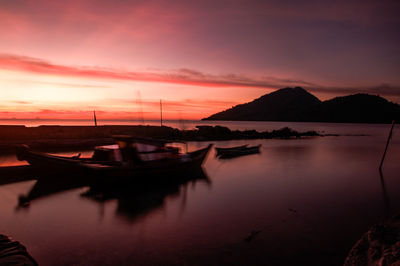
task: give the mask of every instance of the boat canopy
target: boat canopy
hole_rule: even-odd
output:
[[[117,135],[112,137],[117,141],[118,145],[120,143],[131,144],[135,144],[139,143],[144,144],[161,147],[168,143],[171,143],[172,141],[156,139],[141,137],[132,136],[126,135]]]
[[[172,141],[147,138],[139,137],[124,135],[119,135],[117,136],[113,136],[122,152],[122,157],[126,159],[133,157],[137,161],[148,161],[164,159],[176,158],[179,152],[179,148],[175,147],[170,147],[164,146],[168,143],[171,143]]]
[[[95,147],[94,152],[92,159],[100,161],[115,161],[120,162],[123,160],[122,156],[121,151],[118,145],[114,144],[115,145],[109,145],[99,146]]]

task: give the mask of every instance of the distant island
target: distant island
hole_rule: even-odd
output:
[[[400,121],[400,105],[391,102],[379,96],[366,94],[357,94],[334,98],[330,100],[322,101],[301,87],[284,88],[257,98],[251,102],[238,105],[231,108],[202,119],[203,120],[249,121],[280,121],[303,122],[331,122],[354,123],[391,123],[393,120]]]

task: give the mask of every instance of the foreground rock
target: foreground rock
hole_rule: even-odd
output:
[[[33,266],[38,265],[35,260],[31,257],[24,246],[18,242],[12,240],[8,237],[0,234],[0,265],[20,265]]]
[[[369,266],[381,266],[385,265],[400,266],[400,215],[397,216],[388,221],[374,226],[366,233],[362,237],[353,247],[345,261],[344,266],[368,265]]]

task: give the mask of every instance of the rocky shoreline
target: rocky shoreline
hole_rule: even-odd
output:
[[[163,126],[110,126],[107,125],[103,126],[40,126],[36,127],[14,126],[0,126],[0,153],[14,152],[15,145],[26,144],[36,149],[41,150],[66,149],[66,150],[89,149],[99,145],[105,145],[114,143],[112,137],[116,135],[132,135],[140,137],[147,137],[178,141],[209,141],[224,140],[247,139],[263,139],[282,138],[287,139],[294,138],[323,136],[315,131],[299,132],[286,127],[278,130],[259,132],[255,130],[230,130],[229,128],[221,126],[199,126],[195,129],[189,130],[180,130],[175,128]]]

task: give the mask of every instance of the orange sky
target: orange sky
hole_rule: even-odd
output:
[[[0,56],[0,78],[2,84],[0,114],[0,118],[15,118],[19,119],[28,118],[57,119],[90,119],[92,115],[92,110],[96,110],[99,119],[139,119],[141,112],[146,119],[159,119],[159,101],[163,100],[163,114],[165,119],[200,119],[213,113],[259,96],[269,91],[259,85],[246,82],[239,81],[235,84],[220,78],[205,80],[196,77],[182,76],[183,72],[174,74],[144,73],[121,73],[110,70],[86,69],[81,71],[74,68],[57,67],[53,65],[39,68],[35,65],[15,65],[7,59],[2,61]]]
[[[13,118],[91,119],[93,110],[97,111],[98,119],[138,119],[142,112],[145,119],[159,119],[159,99],[163,100],[164,119],[200,119],[237,104],[247,102],[279,88],[290,86],[302,86],[322,100],[338,96],[361,92],[376,94],[400,103],[399,53],[400,41],[397,33],[400,23],[397,13],[399,6],[397,1],[388,1],[383,4],[373,1],[329,1],[320,5],[310,0],[302,0],[291,4],[278,1],[184,1],[148,1],[130,0],[113,2],[102,0],[59,1],[39,0],[0,1],[0,120]]]

